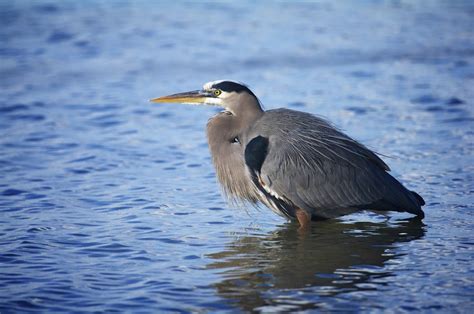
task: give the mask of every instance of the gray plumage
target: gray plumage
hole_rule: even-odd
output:
[[[376,154],[338,130],[322,119],[306,113],[285,109],[267,110],[244,135],[247,145],[258,136],[268,139],[266,154],[263,158],[260,169],[250,169],[259,179],[260,185],[264,184],[264,189],[273,191],[284,202],[290,204],[287,211],[282,212],[287,216],[294,216],[292,209],[296,207],[307,210],[315,218],[332,218],[363,209],[391,211],[405,211],[422,216],[419,197],[405,188],[387,172],[389,168]]]
[[[307,113],[286,109],[262,110],[259,100],[245,85],[231,81],[217,81],[205,84],[202,91],[177,94],[153,100],[159,102],[195,102],[208,103],[224,107],[224,111],[219,113],[210,119],[207,126],[208,143],[218,179],[229,198],[252,203],[263,203],[279,214],[291,218],[298,216],[300,223],[305,222],[297,213],[302,210],[313,220],[331,218],[366,209],[371,210],[408,212],[424,218],[421,208],[425,201],[416,193],[408,190],[388,173],[389,167],[373,152],[337,129],[323,119]]]

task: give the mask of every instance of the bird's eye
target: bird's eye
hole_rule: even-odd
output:
[[[221,95],[222,91],[218,89],[217,89],[212,93],[214,93],[214,97],[215,95],[216,97],[220,95]]]
[[[231,143],[240,144],[240,141],[238,137],[234,137],[231,141]]]

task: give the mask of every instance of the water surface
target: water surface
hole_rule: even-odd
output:
[[[365,1],[356,4],[327,1],[312,3],[205,3],[68,1],[62,2],[0,1],[0,312],[24,311],[145,311],[208,311],[373,310],[467,312],[474,306],[473,226],[474,48],[474,8],[469,1],[416,3]],[[229,77],[248,83],[267,109],[283,106],[322,115],[384,156],[394,175],[427,200],[423,224],[402,213],[386,216],[364,213],[315,224],[309,234],[298,233],[296,224],[288,223],[268,210],[238,209],[224,202],[214,177],[204,133],[206,121],[217,109],[149,104],[147,99],[171,93],[197,89],[205,82]]]

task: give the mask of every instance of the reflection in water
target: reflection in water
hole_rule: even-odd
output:
[[[290,310],[314,308],[324,306],[324,296],[333,296],[345,292],[374,290],[378,289],[377,279],[393,275],[383,266],[387,261],[397,257],[395,250],[397,244],[421,238],[424,234],[422,222],[415,218],[408,220],[381,223],[367,222],[344,223],[337,221],[325,221],[314,225],[311,234],[302,235],[298,232],[296,224],[285,225],[279,230],[264,237],[258,236],[245,236],[235,240],[225,251],[208,255],[216,261],[207,266],[212,269],[222,269],[223,280],[215,285],[218,294],[245,310],[266,309]]]

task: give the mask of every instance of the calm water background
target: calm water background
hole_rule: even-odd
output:
[[[474,52],[474,5],[469,1],[377,1],[297,3],[210,3],[63,1],[0,1],[0,311],[158,311],[272,311],[316,309],[469,312],[474,306],[473,222]],[[209,157],[204,130],[207,119],[217,111],[213,108],[149,104],[147,100],[161,95],[200,88],[204,82],[224,78],[238,79],[249,84],[268,109],[283,106],[326,116],[351,135],[386,156],[395,176],[426,199],[424,225],[401,213],[387,217],[365,213],[315,224],[311,234],[299,236],[296,226],[274,215],[270,210],[234,209],[221,198]]]

